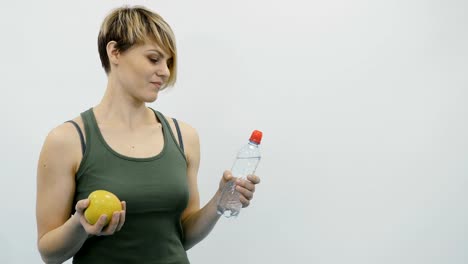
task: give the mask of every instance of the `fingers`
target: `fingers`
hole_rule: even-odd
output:
[[[248,207],[250,203],[250,200],[252,200],[254,191],[255,191],[255,185],[252,183],[248,181],[240,179],[236,180],[236,185],[237,183],[236,189],[240,195],[239,196],[240,202],[242,203],[242,207]]]
[[[120,211],[113,213],[111,220],[107,226],[100,232],[100,235],[111,235],[115,233],[118,226],[119,226],[120,216],[121,215]]]
[[[232,175],[231,171],[227,170],[223,172],[223,179],[227,182],[236,178]],[[254,175],[248,175],[247,178],[251,183],[255,184],[259,184],[260,182],[260,178],[258,176]]]
[[[105,226],[107,222],[107,215],[101,215],[97,222],[93,227],[94,230],[94,234],[99,235],[101,235],[100,234]]]
[[[232,175],[231,171],[227,170],[223,174],[223,179],[220,184],[220,188],[224,187],[224,183],[235,183],[235,187],[239,194],[239,198],[241,203],[243,207],[249,206],[250,202],[253,198],[253,195],[255,191],[255,185],[260,183],[260,178],[255,175],[248,175],[246,179],[241,178],[237,178]]]
[[[259,184],[260,182],[260,178],[258,176],[254,175],[249,175],[248,174],[247,179],[254,184]]]
[[[241,202],[243,208],[248,207],[250,205],[250,201],[241,195],[239,198],[240,198],[240,202]]]
[[[122,206],[122,211],[120,211],[120,218],[119,223],[116,230],[117,232],[120,231],[125,221],[126,209],[126,202],[124,201],[121,202]]]
[[[111,220],[107,226],[101,231],[100,235],[111,235],[115,233],[116,232],[120,231],[123,226],[125,221],[126,207],[126,203],[127,202],[123,201],[121,202],[122,206],[122,210],[121,211],[117,211],[113,213]]]
[[[250,202],[253,198],[253,195],[255,191],[255,185],[259,183],[261,179],[257,176],[253,175],[248,175],[247,178],[248,180],[241,179],[237,179],[236,182],[236,189],[239,193],[240,194],[239,198],[244,208],[245,207],[249,206]]]
[[[225,171],[224,171],[223,175],[223,179],[227,182],[231,181],[233,178],[231,171],[227,170]]]
[[[243,187],[244,188],[253,193],[254,191],[255,193],[255,184],[249,181],[241,179],[237,179],[236,181],[236,185],[239,186]]]
[[[77,213],[82,214],[83,214],[84,210],[89,206],[89,199],[82,199],[84,200],[79,200],[76,204],[75,209]]]
[[[225,188],[229,188],[234,186],[234,182],[232,181],[236,178],[232,175],[231,171],[227,170],[225,171],[224,172],[222,178],[220,181],[219,187],[219,191],[222,192]]]
[[[248,200],[251,200],[253,197],[253,191],[252,191],[241,186],[237,185],[236,188],[236,189],[239,193],[242,196]]]
[[[107,225],[107,215],[101,215],[97,222],[93,225],[87,222],[86,218],[82,214],[80,221],[86,232],[91,235],[101,236],[104,235],[112,235],[116,232],[120,231],[124,225],[126,212],[126,202],[122,201],[122,211],[117,211],[113,213],[110,220]]]
[[[107,216],[105,215],[101,215],[97,222],[93,225],[89,224],[84,216],[81,216],[80,221],[82,225],[86,232],[87,233],[91,235],[101,235],[101,232],[104,227],[106,224]]]

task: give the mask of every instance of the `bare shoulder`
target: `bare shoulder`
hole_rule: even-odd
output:
[[[79,135],[74,125],[68,122],[65,122],[51,129],[47,136],[45,140],[42,148],[41,157],[47,159],[59,159],[66,164],[72,165],[74,170],[78,164],[81,157],[81,144]],[[71,120],[76,121],[84,136],[84,126],[81,117],[77,117]]]
[[[48,134],[46,138],[45,144],[49,144],[52,146],[63,148],[72,147],[74,146],[78,137],[76,126],[69,122],[65,122],[60,124],[51,130]],[[85,133],[84,129],[84,125],[81,117],[77,117],[72,119],[79,127],[83,134]]]
[[[194,155],[198,155],[200,154],[196,154],[200,151],[199,140],[199,136],[197,131],[194,127],[187,123],[181,120],[177,119],[177,121],[179,125],[182,137],[183,143],[184,144],[187,157],[189,158]],[[165,116],[169,123],[172,131],[175,136],[176,134],[177,135],[177,131],[175,125],[175,124],[172,118],[168,116]],[[176,139],[179,144],[178,140],[177,136],[176,137]]]
[[[181,120],[177,119],[178,125],[179,123],[180,130],[184,140],[199,140],[197,131],[194,127],[187,123]],[[172,117],[166,116],[165,117],[168,121],[174,134],[176,135],[177,133],[174,121],[173,121]]]

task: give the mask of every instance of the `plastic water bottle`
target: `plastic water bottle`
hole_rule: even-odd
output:
[[[231,170],[232,175],[237,178],[241,178],[245,179],[247,175],[254,174],[261,158],[259,146],[262,138],[262,132],[255,129],[252,133],[248,143],[239,150]],[[235,189],[236,185],[234,180],[227,182],[222,192],[217,205],[217,213],[226,217],[236,217],[240,212],[242,205],[239,198],[239,192]]]

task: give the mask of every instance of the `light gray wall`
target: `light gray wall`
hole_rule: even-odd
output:
[[[460,0],[381,0],[277,1],[267,0],[245,1],[87,1],[12,1],[2,3],[1,28],[1,147],[1,193],[0,263],[41,263],[36,249],[35,200],[36,166],[40,148],[49,130],[99,102],[106,83],[96,48],[96,38],[100,23],[107,12],[123,3],[144,4],[160,13],[172,26],[176,34],[180,57],[179,81],[175,89],[163,93],[151,107],[190,123],[200,134],[202,158],[199,177],[201,199],[204,204],[215,191],[223,170],[229,169],[236,151],[244,143],[253,129],[264,130],[263,158],[257,173],[262,179],[252,205],[235,220],[222,219],[209,237],[188,252],[192,263],[230,263],[413,264],[468,264],[468,103],[468,16],[468,2]]]

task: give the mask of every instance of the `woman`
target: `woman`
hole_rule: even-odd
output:
[[[108,77],[106,91],[100,103],[52,130],[45,140],[38,164],[37,189],[37,210],[38,246],[42,259],[47,263],[62,263],[73,256],[73,263],[189,263],[186,251],[206,237],[219,219],[216,209],[216,203],[225,184],[234,179],[229,171],[225,171],[216,194],[204,207],[200,208],[197,178],[200,156],[199,138],[195,129],[185,123],[166,117],[157,111],[147,107],[146,103],[156,101],[159,91],[174,84],[176,79],[176,53],[175,40],[171,28],[160,16],[142,6],[119,8],[110,13],[103,21],[98,38],[98,48],[102,65]],[[104,189],[115,193],[122,201],[122,211],[114,213],[109,224],[105,226],[106,216],[102,216],[96,224],[92,225],[87,222],[83,214],[89,203],[88,194],[97,189]],[[237,187],[243,207],[248,206],[259,180],[258,176],[252,175],[246,180],[237,179]]]

